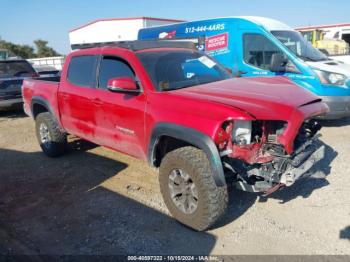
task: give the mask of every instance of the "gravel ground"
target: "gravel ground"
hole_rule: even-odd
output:
[[[316,168],[323,172],[317,172],[310,178],[297,182],[293,187],[277,192],[268,198],[235,190],[230,190],[230,203],[226,216],[215,228],[206,232],[195,232],[181,225],[171,218],[162,201],[158,188],[157,173],[144,163],[127,156],[76,139],[70,138],[71,151],[65,156],[55,159],[45,157],[38,146],[34,132],[34,121],[18,112],[0,112],[0,254],[48,254],[52,255],[89,254],[233,254],[350,254],[350,173],[350,120],[327,122],[322,130],[322,140],[326,146],[327,158]]]

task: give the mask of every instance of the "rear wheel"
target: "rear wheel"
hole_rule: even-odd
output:
[[[206,230],[216,222],[225,212],[228,201],[228,196],[227,187],[217,187],[215,183],[208,159],[206,155],[203,151],[193,147],[184,147],[175,150],[167,154],[162,161],[160,168],[159,180],[161,192],[165,203],[173,217],[182,223],[198,231]]]
[[[43,151],[47,156],[52,157],[56,157],[61,155],[65,153],[67,143],[67,139],[66,134],[61,131],[58,125],[55,120],[50,113],[46,112],[44,113],[40,113],[36,118],[36,135],[39,143]]]

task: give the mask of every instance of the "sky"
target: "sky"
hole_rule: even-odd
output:
[[[350,0],[294,0],[288,1],[276,0],[170,0],[74,0],[0,0],[0,38],[19,44],[28,44],[33,45],[33,40],[40,38],[49,41],[49,45],[62,54],[66,54],[70,51],[68,36],[69,30],[96,19],[105,18],[115,18],[144,16],[190,20],[194,20],[227,16],[235,16],[246,15],[263,16],[279,20],[293,27],[311,25],[342,23],[350,23]]]

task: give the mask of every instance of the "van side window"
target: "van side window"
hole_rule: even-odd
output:
[[[246,63],[262,69],[269,70],[271,66],[272,55],[276,53],[281,53],[283,54],[281,50],[272,42],[264,36],[259,34],[246,34],[243,36],[244,56],[244,62]]]
[[[83,56],[76,56],[71,59],[68,70],[67,78],[72,84],[84,87],[89,87],[94,88],[95,86],[96,72],[96,67],[97,57],[95,56],[89,55],[85,55]]]
[[[132,68],[130,67],[128,63],[123,60],[119,58],[110,56],[107,56],[102,59],[100,66],[99,75],[99,88],[106,89],[107,89],[107,85],[109,80],[113,78],[120,77],[130,77],[134,79],[135,79],[135,74]]]

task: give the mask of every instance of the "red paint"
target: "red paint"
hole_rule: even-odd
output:
[[[228,33],[223,33],[225,34],[221,34],[210,37],[207,38],[205,42],[205,50],[208,51],[212,51],[227,48],[228,46]]]
[[[237,146],[228,141],[230,131],[222,129],[223,122],[237,120],[282,120],[288,122],[288,128],[278,139],[289,154],[293,151],[293,142],[300,126],[305,119],[327,112],[328,108],[325,104],[320,102],[301,107],[299,106],[318,98],[314,95],[283,77],[266,78],[238,78],[166,92],[158,92],[154,87],[147,73],[133,51],[115,47],[105,48],[95,48],[75,51],[67,56],[63,70],[60,83],[47,82],[36,80],[25,80],[23,86],[23,93],[26,112],[30,112],[31,100],[33,96],[42,98],[48,102],[62,127],[68,132],[82,138],[127,154],[146,160],[152,130],[157,123],[166,122],[192,128],[209,136],[221,149],[229,145],[233,151],[231,156],[239,158],[249,163],[254,163],[270,161],[268,157],[260,154],[261,143],[251,146]],[[67,70],[72,56],[89,55],[114,55],[126,60],[134,70],[142,85],[143,91],[137,95],[133,94],[75,86],[67,80]],[[166,48],[138,51],[141,52],[157,52]],[[168,51],[175,51],[169,47]]]
[[[117,77],[119,78],[114,78],[109,80],[108,83],[108,87],[114,88],[117,89],[122,89],[131,91],[135,91],[137,90],[137,86],[134,80],[130,77]]]

